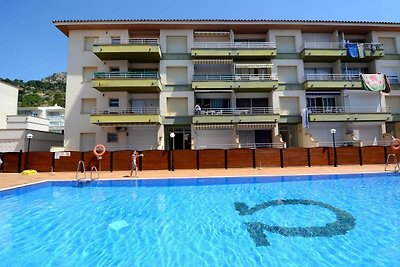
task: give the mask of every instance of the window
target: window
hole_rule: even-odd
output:
[[[187,97],[168,97],[167,100],[167,116],[187,116],[188,114],[188,101]]]
[[[277,52],[280,53],[296,53],[295,38],[294,36],[276,36],[276,40]]]
[[[90,151],[94,148],[95,144],[95,133],[80,133],[80,150],[83,151]]]
[[[205,109],[210,108],[214,109],[225,108],[229,108],[230,106],[230,99],[216,99],[202,98],[198,98],[196,101],[196,103],[200,103],[200,105],[202,109],[205,108]]]
[[[278,72],[279,82],[286,83],[298,83],[297,72],[297,67],[295,66],[278,66]]]
[[[120,44],[121,42],[119,41],[121,41],[120,37],[111,37],[111,44]]]
[[[81,101],[81,114],[90,114],[92,110],[96,108],[96,99],[94,98],[82,98]]]
[[[97,67],[83,67],[82,81],[83,83],[88,82],[90,82],[91,81],[93,77],[93,72],[94,74],[97,70]]]
[[[340,94],[339,92],[319,93],[314,93],[310,92],[312,93],[306,93],[306,103],[307,107],[313,110],[320,112],[327,112],[329,113],[333,111],[339,111],[336,107],[336,96],[339,96]]]
[[[94,43],[95,43],[96,39],[98,39],[98,37],[85,37],[84,40],[84,51],[92,51]]]
[[[119,99],[117,98],[110,98],[109,101],[109,107],[119,107]]]
[[[188,84],[187,75],[187,67],[167,67],[167,84],[170,85],[184,85]]]
[[[118,143],[118,133],[107,133],[107,142],[110,143]]]
[[[386,38],[380,37],[382,38],[378,38],[379,42],[383,44],[383,49],[384,47],[385,54],[396,54],[397,52],[395,40],[395,38]]]
[[[236,101],[236,107],[240,109],[243,108],[247,109],[251,109],[253,115],[254,114],[264,114],[269,112],[268,109],[264,109],[269,107],[268,106],[268,98],[237,98]]]
[[[113,67],[115,66],[109,68],[110,72],[119,72],[120,71],[120,67]]]
[[[167,53],[187,53],[187,37],[185,36],[167,36]]]

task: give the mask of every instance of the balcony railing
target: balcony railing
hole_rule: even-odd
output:
[[[139,73],[135,72],[96,72],[92,75],[94,79],[160,79],[160,74],[157,72],[143,72]]]
[[[236,144],[231,143],[233,144],[218,144],[202,145],[198,145],[194,148],[197,150],[208,149],[235,149],[240,147],[241,148],[284,148],[284,143],[244,143]]]
[[[159,45],[159,39],[157,38],[108,38],[100,38],[95,40],[94,45]]]
[[[346,49],[346,43],[344,42],[305,42],[303,48],[306,49]],[[362,43],[365,49],[370,49],[372,50],[383,49],[383,44],[381,43]]]
[[[159,107],[132,107],[130,108],[118,108],[98,109],[93,109],[91,113],[93,115],[109,115],[107,114],[120,115],[130,114],[134,115],[155,114],[160,114],[160,110]]]
[[[358,74],[307,74],[307,80],[324,81],[334,81],[353,80],[357,81],[361,79],[361,76]]]
[[[313,114],[314,113],[322,114],[343,113],[386,113],[390,112],[390,108],[388,107],[365,106],[334,106],[332,107],[309,107],[308,109],[309,113]]]
[[[272,114],[276,114],[280,113],[278,108],[268,107],[242,107],[240,108],[205,108],[200,111],[196,110],[194,115],[211,115],[215,116],[222,115],[259,115]]]
[[[387,76],[388,78],[390,83],[393,84],[399,84],[399,77],[394,75],[389,75]]]
[[[277,81],[279,77],[275,74],[261,74],[255,75],[241,74],[239,75],[193,75],[193,81],[265,81],[270,80]]]
[[[274,42],[194,42],[192,45],[193,50],[194,49],[245,49],[276,49],[276,43]]]

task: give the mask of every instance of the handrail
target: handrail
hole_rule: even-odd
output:
[[[159,39],[157,38],[99,38],[95,40],[94,45],[129,45],[133,44],[138,45],[159,45]]]
[[[160,108],[158,107],[154,107],[148,106],[150,107],[139,107],[121,108],[117,108],[97,109],[93,109],[91,112],[92,115],[105,115],[112,114],[116,115],[125,114],[133,115],[144,114],[160,114]]]
[[[361,79],[361,78],[360,74],[307,74],[306,80],[307,79],[308,80],[325,81],[323,80],[332,81],[339,80],[337,81],[346,80],[355,80],[357,81]]]
[[[386,113],[390,112],[390,107],[365,106],[334,106],[330,107],[309,107],[308,109],[309,113],[314,114],[318,113],[329,114],[336,113],[334,114],[341,113]]]
[[[200,116],[209,115],[215,116],[222,115],[250,115],[271,114],[279,114],[279,108],[267,107],[241,107],[239,108],[204,108],[199,111],[195,111],[195,115],[202,115]]]
[[[284,143],[242,143],[238,144],[234,143],[236,144],[218,144],[202,145],[198,145],[194,148],[197,150],[210,149],[234,149],[239,147],[242,148],[252,148],[250,149],[259,148],[284,148]]]
[[[94,73],[93,74],[93,78],[96,79],[146,79],[151,78],[160,79],[160,74],[157,72],[96,72]]]
[[[207,48],[216,49],[275,49],[276,47],[276,43],[274,42],[193,42],[192,47],[192,49],[200,48],[204,48],[209,49]]]
[[[79,161],[78,162],[75,178],[78,182],[85,181],[87,181],[87,177],[86,174],[84,161],[81,160]],[[82,165],[82,170],[84,174],[84,179],[79,179],[78,176],[79,169]]]
[[[304,42],[303,49],[346,49],[346,44],[359,44],[363,45],[365,49],[383,49],[383,44],[381,43],[372,43],[374,42],[366,43],[362,43],[342,42],[321,42],[315,41],[317,42]]]
[[[193,75],[193,81],[255,81],[259,80],[263,81],[270,80],[277,81],[279,77],[275,74],[239,74],[237,75]]]

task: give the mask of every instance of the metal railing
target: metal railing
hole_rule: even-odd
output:
[[[399,77],[395,75],[389,75],[387,76],[388,78],[390,83],[393,84],[399,84]]]
[[[213,149],[226,149],[245,148],[249,148],[253,149],[258,148],[284,148],[284,143],[242,143],[236,144],[231,143],[233,144],[217,144],[199,145],[195,146],[194,150]]]
[[[324,81],[342,81],[344,80],[349,81],[347,80],[353,81],[357,81],[361,79],[361,78],[360,74],[307,74],[307,80]]]
[[[160,114],[160,108],[158,107],[131,107],[129,108],[117,108],[97,109],[93,109],[91,112],[92,115],[105,115],[112,114],[116,115],[127,114],[135,115],[142,114]]]
[[[241,107],[239,108],[204,108],[200,110],[195,110],[195,115],[210,115],[214,116],[223,115],[250,115],[271,114],[279,114],[279,108],[267,107]]]
[[[207,49],[275,49],[276,47],[276,43],[274,42],[193,42],[192,47],[192,49],[204,48]]]
[[[274,81],[278,81],[278,76],[275,74],[253,74],[255,75],[249,74],[241,74],[237,75],[193,75],[193,81],[267,81],[271,80]]]
[[[133,45],[131,44],[138,45],[159,45],[159,39],[157,38],[99,38],[95,40],[94,45]]]
[[[346,49],[346,42],[305,42],[303,48],[304,49]],[[373,49],[371,50],[383,49],[383,44],[381,43],[361,43],[364,47],[364,49]],[[351,44],[356,44],[354,43],[348,43]]]
[[[327,114],[348,113],[386,113],[390,112],[390,108],[388,107],[366,106],[333,106],[331,107],[309,107],[308,109],[309,113],[314,114],[312,113]]]
[[[153,150],[158,150],[158,145],[154,143],[152,144],[130,145],[112,145],[106,144],[106,147],[107,151],[111,152],[128,150],[132,151],[134,150],[138,151]],[[84,152],[89,151],[93,151],[93,146],[81,146],[80,149],[80,151]]]
[[[156,79],[160,79],[160,74],[157,72],[96,72],[92,75],[94,79],[150,79],[148,78]]]
[[[335,141],[335,147],[347,147],[358,146],[362,147],[369,146],[390,146],[390,141],[386,141],[368,140],[361,140],[349,141],[337,140],[339,141]],[[317,146],[320,147],[333,147],[333,142],[317,142]]]

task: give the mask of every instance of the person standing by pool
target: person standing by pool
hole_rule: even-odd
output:
[[[137,165],[137,161],[136,161],[138,157],[143,157],[143,154],[138,154],[136,150],[134,150],[132,154],[131,160],[132,158],[131,165],[131,169],[130,176],[131,178],[134,170],[135,172],[135,177],[137,177],[138,166]]]

